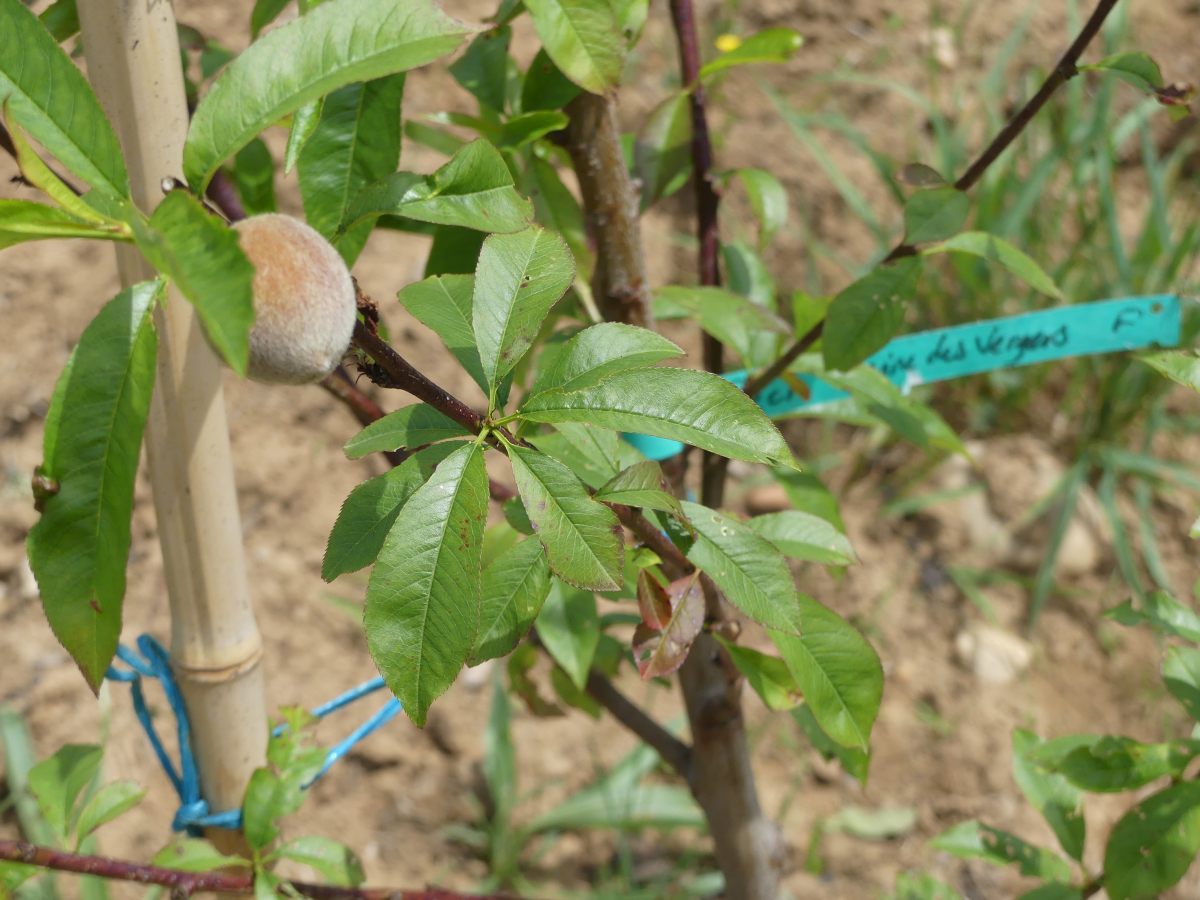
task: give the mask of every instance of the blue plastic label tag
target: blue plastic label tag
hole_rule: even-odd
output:
[[[915,386],[1005,368],[1013,368],[1062,358],[1178,345],[1180,337],[1180,303],[1175,295],[1155,295],[1086,303],[923,332],[894,339],[867,361],[906,393]],[[810,375],[799,376],[810,388],[810,398],[802,399],[782,379],[770,383],[756,398],[760,406],[772,419],[850,396]],[[626,439],[650,458],[661,461],[681,451],[682,443],[640,435],[626,435]],[[726,373],[725,378],[741,387],[747,379],[746,371]]]

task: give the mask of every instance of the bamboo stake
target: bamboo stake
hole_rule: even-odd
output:
[[[202,794],[214,813],[239,807],[252,770],[265,764],[268,721],[263,687],[262,642],[250,603],[219,362],[208,346],[191,306],[172,288],[165,307],[154,314],[159,342],[157,376],[145,438],[172,618],[171,661],[188,710]],[[90,80],[118,135],[129,168],[134,202],[147,213],[162,199],[162,179],[182,174],[182,151],[188,120],[173,6],[164,0],[80,0],[79,12]],[[155,276],[153,270],[132,247],[117,247],[118,267],[124,286]],[[236,845],[241,839],[231,832],[216,833],[219,843]]]

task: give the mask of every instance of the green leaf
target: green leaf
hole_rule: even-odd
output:
[[[479,356],[472,327],[474,279],[473,275],[440,275],[428,277],[424,280],[410,285],[400,291],[398,297],[401,303],[415,318],[435,332],[484,393],[488,393],[488,384]]]
[[[743,523],[695,503],[681,501],[683,509],[695,528],[696,537],[686,556],[692,563],[711,577],[730,602],[754,621],[767,627],[798,634],[801,626],[801,609],[790,571],[778,550]]]
[[[409,118],[404,124],[403,129],[406,136],[416,143],[428,147],[445,156],[450,157],[467,142],[443,130],[431,127]]]
[[[878,266],[865,276],[840,292],[833,300],[828,309],[823,337],[824,366],[831,370],[850,370],[887,344],[901,327],[906,303],[913,297],[922,268],[920,257],[907,257],[887,265]]]
[[[279,16],[288,4],[289,0],[256,0],[251,16],[251,35],[252,41],[257,40],[262,30]]]
[[[1082,889],[1061,883],[1049,882],[1020,895],[1016,900],[1083,900]]]
[[[542,423],[583,422],[618,431],[639,433],[681,441],[731,458],[797,468],[787,444],[766,415],[740,389],[718,376],[693,370],[657,367],[622,370],[608,375],[594,386],[572,392],[557,388],[544,391],[524,402],[520,411],[521,418]]]
[[[479,632],[468,663],[472,665],[509,654],[526,634],[539,614],[550,590],[551,572],[544,550],[538,540],[524,540],[507,550],[483,570],[481,611]]]
[[[80,796],[98,772],[103,756],[103,748],[96,745],[69,744],[62,747],[52,756],[38,763],[29,770],[27,781],[28,788],[37,799],[41,814],[61,838],[65,838],[73,818],[72,813]]]
[[[28,536],[29,558],[52,630],[77,663],[93,690],[98,690],[118,642],[128,554],[134,482],[155,373],[157,342],[150,314],[164,287],[161,281],[138,284],[120,293],[102,309],[80,337],[70,380],[65,389],[53,460],[46,460],[59,485],[58,493],[46,499],[43,514]]]
[[[536,225],[514,234],[494,234],[485,239],[476,271],[472,313],[474,334],[485,374],[494,394],[500,382],[531,346],[547,313],[569,288],[575,276],[575,266],[568,247],[561,237]]]
[[[473,437],[472,433],[427,404],[417,403],[393,412],[367,426],[346,444],[344,449],[348,459],[358,459],[371,453],[382,451],[392,451],[402,448],[414,448],[450,438]]]
[[[448,442],[423,449],[415,453],[398,466],[357,486],[344,502],[330,536],[322,567],[322,578],[328,582],[345,573],[359,570],[375,561],[401,509],[409,499],[429,478],[438,464],[463,445],[459,442]]]
[[[945,177],[935,169],[927,165],[919,163],[912,163],[904,165],[896,174],[895,178],[899,183],[921,188],[933,188],[946,186],[948,183]]]
[[[569,121],[565,114],[554,111],[532,111],[511,117],[502,125],[497,143],[498,149],[512,154],[522,147],[551,133],[565,129]]]
[[[297,807],[298,791],[288,791],[285,782],[264,766],[253,771],[243,799],[243,832],[252,849],[259,852],[280,836],[280,829],[273,821]]]
[[[623,532],[615,515],[610,509],[592,498],[580,480],[565,466],[544,453],[508,444],[509,455],[521,499],[538,538],[545,548],[551,569],[567,583],[590,590],[617,590],[623,582],[624,556]]]
[[[255,138],[235,155],[233,174],[234,184],[248,216],[278,211],[274,188],[274,162],[270,152],[265,143],[261,139]]]
[[[1034,846],[1009,833],[993,828],[973,820],[969,820],[947,830],[930,842],[930,847],[948,852],[962,859],[981,858],[993,864],[1002,866],[1011,863],[1019,863],[1021,874],[1058,882],[1069,882],[1071,874],[1069,865],[1060,857],[1048,850]]]
[[[116,200],[98,191],[89,192],[86,200],[65,184],[58,174],[52,171],[31,146],[23,131],[8,114],[7,101],[0,105],[0,123],[7,126],[10,140],[14,147],[17,165],[24,180],[44,193],[66,212],[78,218],[111,227],[114,231],[114,237],[128,238],[131,232],[124,220],[125,216],[115,219],[99,211],[102,204],[118,206],[127,201]],[[92,202],[92,194],[98,195],[101,203]]]
[[[554,388],[570,392],[592,387],[609,374],[624,369],[652,366],[660,361],[685,355],[684,351],[672,342],[650,330],[620,323],[602,323],[582,330],[565,343],[552,362],[540,370],[530,394]]]
[[[183,294],[194,306],[210,340],[233,370],[244,378],[248,366],[249,352],[248,334],[254,320],[253,292],[252,287],[255,270],[239,246],[237,233],[217,217],[207,214],[198,201],[185,191],[177,190],[169,193],[155,210],[147,226],[134,221],[135,237],[140,250],[158,270],[172,279]]]
[[[461,274],[472,275],[476,268],[485,237],[485,233],[457,226],[439,225],[435,227],[433,242],[424,272],[424,277],[452,274]]]
[[[0,249],[27,241],[54,238],[123,239],[108,226],[82,220],[55,206],[24,200],[0,199]]]
[[[511,173],[497,149],[488,140],[478,139],[463,146],[450,161],[428,177],[398,171],[364,188],[347,208],[339,230],[344,233],[379,215],[390,214],[443,225],[455,225],[487,232],[511,233],[527,228],[533,217],[533,206],[517,193]]]
[[[678,670],[685,662],[692,644],[703,627],[705,615],[705,597],[697,572],[670,583],[665,590],[669,617],[658,629],[644,622],[637,625],[632,638],[632,646],[634,661],[643,680],[666,676]]]
[[[39,19],[52,36],[56,42],[61,43],[78,33],[80,29],[76,0],[56,0],[40,14]]]
[[[798,685],[783,660],[728,641],[718,636],[718,640],[724,645],[736,667],[770,710],[780,711],[793,709],[803,702]]]
[[[1103,615],[1126,626],[1147,623],[1167,634],[1185,639],[1194,643],[1200,643],[1200,616],[1190,608],[1181,604],[1164,591],[1153,591],[1139,599],[1137,608],[1133,605],[1134,601],[1126,601]]]
[[[760,224],[758,247],[761,252],[787,222],[788,214],[788,200],[786,190],[776,176],[762,169],[745,168],[734,170],[733,174],[741,179],[753,212]]]
[[[400,156],[400,112],[406,76],[402,73],[344,87],[325,97],[317,124],[299,157],[298,164],[299,183],[307,222],[336,247],[348,266],[354,264],[373,227],[368,223],[347,231],[344,220],[364,189],[395,172]]]
[[[822,729],[813,713],[809,704],[805,703],[792,710],[792,716],[818,752],[827,760],[838,759],[844,771],[865,786],[867,781],[871,753],[854,748],[844,747],[831,739]]]
[[[71,352],[56,382],[46,414],[43,432],[43,462],[37,471],[50,479],[57,479],[61,473],[53,467],[56,454],[58,432],[62,417],[63,407],[67,390],[70,382],[77,353],[78,344]]]
[[[842,566],[858,562],[857,557],[847,537],[828,521],[814,514],[795,510],[787,510],[751,518],[746,524],[790,557],[829,565]]]
[[[570,829],[614,829],[629,830],[684,827],[703,829],[706,825],[704,816],[688,789],[672,785],[639,784],[615,785],[602,783],[583,789],[549,811],[535,818],[526,828],[532,833]]]
[[[510,27],[502,26],[477,35],[464,54],[449,67],[450,73],[460,85],[477,98],[481,105],[497,112],[505,111],[508,53],[512,33]]]
[[[7,104],[9,117],[74,173],[98,190],[114,198],[129,198],[129,181],[119,143],[93,92],[82,74],[35,15],[18,0],[0,0],[0,33],[5,36],[0,45],[0,108]]]
[[[658,462],[647,460],[635,464],[623,470],[603,485],[595,494],[597,500],[640,508],[656,509],[676,516],[686,522],[686,518],[677,498],[673,494]]]
[[[1094,64],[1077,66],[1081,70],[1107,71],[1138,89],[1151,94],[1155,93],[1155,89],[1163,86],[1161,71],[1157,63],[1146,53],[1139,51],[1129,51],[1106,57]]]
[[[677,307],[696,320],[704,330],[723,343],[732,347],[745,360],[753,358],[753,342],[757,334],[765,332],[781,335],[791,333],[791,328],[781,319],[765,308],[745,297],[714,287],[667,286],[656,291],[655,309]]]
[[[975,231],[960,233],[949,239],[921,251],[922,256],[952,251],[970,254],[995,262],[1003,266],[1036,290],[1065,302],[1065,298],[1052,279],[1028,256],[1007,242],[992,234]]]
[[[511,708],[502,681],[499,677],[493,677],[493,688],[488,720],[484,735],[483,759],[481,766],[490,797],[494,805],[494,815],[490,817],[493,827],[508,827],[512,811],[516,801],[516,761],[511,729]]]
[[[292,117],[292,122],[285,150],[285,175],[291,171],[299,162],[301,154],[320,122],[324,101],[324,96],[307,102],[296,110]]]
[[[1013,733],[1013,774],[1016,782],[1028,800],[1042,815],[1055,833],[1063,850],[1071,857],[1081,862],[1086,834],[1086,825],[1083,815],[1082,795],[1063,776],[1045,772],[1027,758],[1027,754],[1043,743],[1038,736],[1024,729],[1016,729]]]
[[[1122,900],[1155,896],[1177,883],[1190,867],[1200,849],[1200,783],[1192,781],[1171,786],[1138,803],[1119,820],[1110,834],[1104,857],[1105,888],[1111,900]]]
[[[585,689],[589,670],[599,641],[600,629],[595,597],[593,593],[572,587],[554,579],[541,611],[535,619],[538,636],[551,656],[567,673],[574,684],[581,690]]]
[[[566,705],[579,709],[596,720],[600,719],[603,713],[603,707],[585,691],[578,688],[560,665],[551,667],[550,676],[551,684],[556,694]]]
[[[257,869],[254,874],[254,894],[255,900],[284,900],[285,895],[281,893],[279,889],[283,881],[282,878],[264,869]]]
[[[943,240],[957,234],[967,219],[970,209],[970,201],[966,193],[950,186],[917,191],[906,202],[904,210],[905,232],[905,244],[916,244]]]
[[[620,28],[626,39],[627,44],[630,48],[635,45],[639,39],[648,16],[649,6],[649,0],[613,0],[613,6],[617,16]]]
[[[250,862],[238,856],[226,856],[216,849],[209,841],[195,838],[183,838],[167,846],[152,858],[151,864],[189,872],[202,872],[216,869],[249,864]]]
[[[501,509],[507,522],[514,530],[523,535],[534,535],[534,527],[530,521],[519,496],[501,502]]]
[[[772,630],[771,635],[824,732],[840,745],[868,751],[870,732],[879,709],[883,684],[883,675],[879,660],[872,647],[855,628],[830,610],[803,594],[799,594],[802,637]]]
[[[736,48],[722,54],[702,67],[698,76],[702,80],[731,67],[752,63],[783,63],[789,60],[804,43],[804,38],[798,33],[788,28],[774,28],[758,32],[740,43]]]
[[[1200,361],[1191,350],[1169,350],[1137,354],[1136,358],[1145,363],[1172,380],[1195,391],[1200,392]]]
[[[1170,693],[1178,699],[1191,717],[1195,720],[1200,720],[1200,651],[1193,648],[1172,646],[1166,650],[1161,669],[1165,685]]]
[[[1127,737],[1117,736],[1105,736],[1087,745],[1075,748],[1060,759],[1049,761],[1034,752],[1033,759],[1049,770],[1061,774],[1072,784],[1089,792],[1102,793],[1123,792],[1141,787],[1165,775],[1179,776],[1187,766],[1200,752],[1200,741],[1184,740],[1153,744],[1143,744]]]
[[[844,533],[845,529],[836,498],[818,477],[810,472],[776,469],[771,473],[783,488],[789,501],[796,509],[813,514],[829,522],[840,532]]]
[[[193,191],[202,194],[218,165],[270,125],[309,102],[354,82],[363,82],[422,66],[452,51],[473,28],[446,15],[433,0],[340,0],[320,5],[310,13],[270,32],[254,43],[225,69],[199,104],[192,119],[184,149],[184,172]]]
[[[692,130],[690,94],[682,91],[673,94],[651,111],[634,144],[634,172],[641,181],[641,211],[644,212],[656,202],[681,185],[680,179],[692,168],[691,150]]]
[[[80,813],[76,832],[78,842],[102,825],[114,819],[136,805],[145,796],[146,791],[133,781],[117,781],[105,785],[89,800]]]
[[[488,483],[480,445],[473,443],[458,450],[439,465],[434,475],[407,501],[389,533],[371,575],[366,600],[364,621],[371,655],[387,683],[413,721],[423,728],[430,703],[451,685],[474,645],[479,623],[482,537],[488,509]]]
[[[614,10],[608,0],[526,0],[525,4],[545,51],[563,73],[582,88],[592,93],[600,94],[619,85],[625,61],[625,39]]]
[[[544,48],[540,48],[529,67],[522,88],[521,107],[525,112],[560,109],[580,93],[580,87],[567,78],[551,59]]]
[[[344,887],[358,887],[365,879],[361,863],[356,855],[350,848],[338,841],[318,835],[309,835],[290,840],[272,854],[273,858],[287,858],[311,867],[324,876],[328,883]]]
[[[588,486],[598,488],[615,475],[616,471],[602,450],[596,446],[596,438],[602,435],[612,435],[609,431],[575,423],[569,423],[561,427],[558,433],[533,435],[529,439],[538,449],[563,463]]]
[[[522,175],[521,191],[533,201],[537,221],[549,230],[557,231],[566,240],[581,272],[590,271],[594,255],[588,245],[583,212],[578,201],[562,181],[554,165],[535,154]]]

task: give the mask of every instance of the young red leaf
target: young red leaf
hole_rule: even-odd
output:
[[[652,576],[648,574],[645,569],[641,569],[638,574],[637,589],[638,606],[644,622],[647,627],[656,631],[664,628],[670,621],[673,611],[673,606],[665,588]]]
[[[659,630],[653,630],[645,624],[638,624],[633,637],[633,653],[640,675],[645,680],[670,674],[683,664],[692,642],[699,633],[703,624],[705,611],[703,592],[696,573],[672,583],[666,591],[672,608],[671,619]]]

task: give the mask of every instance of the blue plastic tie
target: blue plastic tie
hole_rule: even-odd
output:
[[[202,836],[204,828],[239,829],[243,823],[241,808],[210,814],[208,803],[200,797],[199,784],[190,738],[190,725],[183,699],[173,676],[167,650],[152,635],[144,634],[137,639],[138,653],[122,644],[118,646],[117,657],[131,668],[127,671],[110,664],[105,677],[114,681],[130,683],[134,710],[164,770],[170,779],[182,803],[172,821],[173,831],[186,831],[191,836]],[[160,680],[175,719],[180,750],[180,766],[176,768],[157,733],[145,699],[142,683],[143,677]],[[303,787],[307,788],[360,741],[389,722],[403,709],[400,702],[394,697],[348,736],[329,750],[323,766]],[[313,709],[311,715],[319,719],[385,687],[384,679],[378,676]],[[273,734],[278,737],[287,728],[286,724],[275,727]]]

